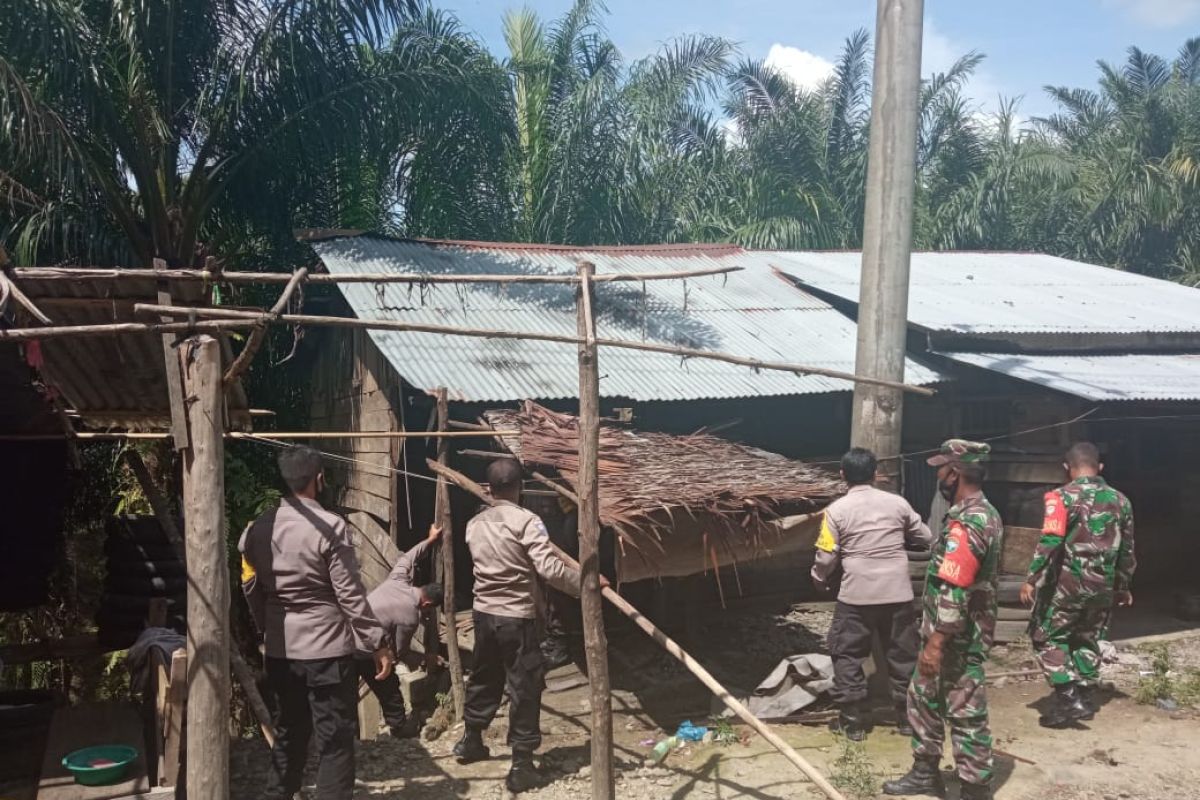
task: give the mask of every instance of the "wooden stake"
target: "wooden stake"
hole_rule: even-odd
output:
[[[303,282],[325,284],[352,283],[469,284],[473,283],[500,284],[578,284],[578,275],[557,274],[503,275],[462,275],[383,272],[332,275],[323,273],[307,275]],[[158,277],[160,273],[142,269],[52,268],[17,268],[12,271],[15,278],[43,281],[75,281],[79,280],[123,282]],[[288,283],[291,275],[279,272],[219,272],[211,270],[175,269],[160,274],[164,277],[179,281],[220,282],[230,284],[267,284]],[[620,274],[612,273],[597,276],[593,279],[596,283],[671,280],[718,275],[741,271],[742,267],[732,266],[683,271]]]
[[[600,527],[598,498],[599,384],[596,339],[592,310],[594,297],[591,281],[595,268],[589,261],[578,264],[577,317],[579,379],[579,471],[577,489],[579,495],[578,522],[581,569],[581,603],[586,662],[591,694],[591,759],[593,800],[612,800],[616,797],[613,767],[612,706],[608,666],[607,641],[603,618],[603,604],[600,591],[599,546]]]
[[[437,520],[443,531],[441,545],[442,584],[444,589],[443,618],[447,633],[447,651],[451,681],[451,696],[456,720],[463,720],[465,703],[465,687],[461,654],[459,646],[455,598],[455,570],[453,524],[448,486],[445,477],[439,475],[436,492]],[[448,426],[448,396],[445,387],[436,390],[437,429],[439,433],[445,433]],[[439,465],[448,466],[449,442],[443,437],[438,440],[437,458]]]
[[[187,415],[190,445],[184,452],[184,503],[185,509],[188,589],[187,594],[187,675],[188,697],[186,728],[187,773],[186,784],[190,800],[226,800],[229,796],[229,738],[230,648],[229,625],[230,592],[225,535],[224,486],[223,392],[219,342],[212,337],[200,336],[188,340],[179,348],[183,371],[183,390],[189,406]]]
[[[0,282],[7,293],[33,317],[38,321],[45,325],[53,325],[52,320],[37,307],[15,282],[2,273],[0,273]]]
[[[224,385],[228,386],[238,379],[249,367],[266,336],[267,327],[264,323],[252,331],[243,348],[226,372],[223,378]],[[293,274],[277,300],[268,313],[276,317],[285,310],[290,299],[308,274],[308,268],[302,267]]]
[[[171,413],[171,432],[175,450],[180,451],[188,446],[188,433],[186,411],[182,403],[183,396],[181,387],[180,366],[180,359],[174,348],[174,335],[164,332],[161,338],[165,373]],[[172,300],[167,280],[163,277],[167,267],[166,262],[161,259],[154,259],[154,271],[158,280],[157,298],[159,303],[170,305]],[[164,317],[163,322],[170,321]]]
[[[831,800],[846,800],[843,795],[824,778],[814,767],[731,694],[700,664],[681,647],[611,588],[604,588],[602,595],[607,600],[679,661],[723,702],[736,715],[750,726],[816,785]],[[444,477],[491,506],[495,502],[483,488],[466,476],[431,460],[427,464],[434,473]],[[581,498],[555,483],[558,492],[578,503]],[[559,557],[569,565],[578,567],[575,561],[552,544]]]

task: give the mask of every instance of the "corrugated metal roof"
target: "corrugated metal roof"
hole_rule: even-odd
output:
[[[312,242],[330,273],[423,272],[434,274],[575,274],[577,258],[584,257],[596,264],[597,274],[662,272],[738,265],[745,270],[731,275],[641,284],[608,284],[598,287],[597,325],[602,336],[709,349],[749,357],[853,371],[856,329],[853,322],[821,300],[795,288],[772,272],[772,254],[750,253],[728,246],[680,246],[589,249],[457,242],[428,242],[361,236]],[[372,339],[405,379],[424,390],[446,385],[452,399],[475,401],[574,398],[578,392],[577,355],[573,345],[538,341],[500,340],[388,331],[371,331]],[[568,285],[405,285],[342,284],[338,286],[358,317],[521,331],[576,335],[574,288]],[[702,360],[685,361],[667,355],[606,348],[600,354],[601,395],[642,401],[789,395],[850,390],[849,382],[817,376],[800,376]],[[909,360],[905,373],[909,382],[926,384],[945,379],[933,369]]]
[[[1085,333],[1200,332],[1200,290],[1123,271],[1040,254],[964,252],[920,253],[912,254],[908,322],[928,330],[972,334],[995,333]],[[861,254],[854,252],[779,252],[774,255],[781,270],[807,286],[854,303],[858,303]]]
[[[1044,355],[948,352],[940,354],[957,362],[987,369],[1062,392],[1095,401],[1189,401],[1200,400],[1200,354]]]

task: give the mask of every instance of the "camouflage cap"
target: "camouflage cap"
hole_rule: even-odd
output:
[[[991,449],[989,444],[959,439],[949,439],[942,444],[937,455],[931,457],[926,461],[929,465],[937,467],[952,463],[961,463],[965,464],[986,462]]]

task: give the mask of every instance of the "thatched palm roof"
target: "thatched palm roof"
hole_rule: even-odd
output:
[[[755,543],[766,531],[768,523],[783,516],[818,511],[842,493],[843,488],[836,475],[785,457],[706,434],[680,435],[639,431],[606,420],[601,423],[598,464],[601,523],[617,532],[623,547],[631,544],[648,557],[646,546],[660,551],[681,516],[700,523],[708,534],[734,536],[742,543]],[[505,445],[528,469],[553,470],[574,489],[578,475],[578,419],[526,401],[521,410],[493,410],[484,415],[496,429],[519,430],[521,435],[501,437]]]

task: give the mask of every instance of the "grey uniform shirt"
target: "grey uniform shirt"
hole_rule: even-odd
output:
[[[267,657],[307,660],[342,657],[356,652],[356,640],[373,651],[383,645],[384,632],[368,604],[355,552],[345,521],[313,500],[291,496],[248,526],[238,545],[243,557],[243,589],[258,628],[263,632]]]
[[[551,548],[547,530],[539,517],[526,509],[507,501],[499,501],[496,505],[486,509],[474,517],[467,525],[466,541],[474,563],[474,610],[501,617],[537,618],[540,602],[537,577],[541,577],[555,588],[574,596],[579,597],[580,573],[563,562]]]
[[[812,573],[815,582],[824,585],[839,562],[844,570],[838,601],[853,605],[873,605],[906,602],[913,600],[905,543],[927,547],[932,541],[931,531],[903,497],[866,485],[850,487],[847,494],[826,508]]]
[[[420,603],[422,599],[421,591],[412,585],[412,574],[415,564],[429,548],[430,542],[426,539],[401,555],[386,579],[368,595],[368,602],[377,619],[391,638],[394,650],[397,655],[407,652],[415,632],[420,625],[421,618]],[[370,652],[359,646],[360,652]]]

